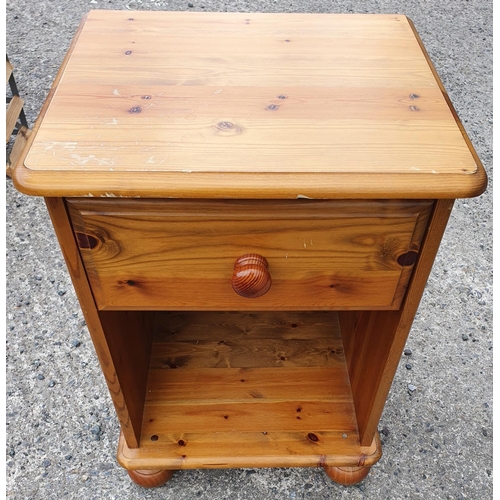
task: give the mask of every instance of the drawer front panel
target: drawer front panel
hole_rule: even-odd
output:
[[[385,201],[344,200],[314,201],[305,200],[285,201],[140,200],[114,200],[71,199],[67,201],[75,235],[99,309],[240,310],[303,309],[398,309],[416,259],[433,203],[427,200]],[[265,294],[256,298],[244,298],[234,292],[231,282],[235,260],[248,253],[261,254],[267,261],[272,284]]]

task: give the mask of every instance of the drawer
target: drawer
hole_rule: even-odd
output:
[[[302,200],[283,201],[265,200],[123,200],[111,199],[97,200],[87,199],[66,199],[75,235],[99,309],[230,310],[398,309],[415,263],[433,203],[427,200],[326,200],[322,201]],[[242,297],[233,290],[233,274],[236,260],[245,254],[258,254],[266,259],[271,287],[260,297]]]

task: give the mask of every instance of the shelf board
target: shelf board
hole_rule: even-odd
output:
[[[140,448],[129,448],[122,437],[120,441],[118,457],[121,464],[128,469],[154,468],[175,469],[222,467],[266,467],[336,465],[357,465],[366,455],[375,457],[379,450],[375,442],[370,449],[360,447],[354,407],[337,317],[335,312],[313,312],[299,313],[281,312],[249,313],[193,312],[171,313],[157,313],[157,325],[153,345],[140,444]]]

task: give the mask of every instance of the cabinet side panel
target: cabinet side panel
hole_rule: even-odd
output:
[[[46,203],[61,249],[87,324],[101,368],[105,378],[123,433],[128,445],[133,448],[138,446],[142,419],[142,402],[135,397],[134,390],[126,387],[130,372],[134,373],[137,367],[133,365],[127,366],[123,361],[123,354],[130,346],[131,335],[127,334],[123,336],[121,347],[117,348],[119,343],[115,341],[119,331],[119,325],[109,317],[102,321],[96,308],[94,299],[73,233],[64,202],[63,198],[45,198]],[[143,348],[147,350],[149,341],[149,349],[151,344],[151,335],[145,335]],[[138,321],[137,316],[131,323],[128,331],[133,330]]]
[[[134,431],[135,437],[140,438],[148,378],[152,343],[153,337],[155,312],[141,311],[99,311],[98,313],[119,382]]]
[[[371,444],[376,431],[392,381],[429,275],[453,205],[454,200],[437,200],[435,206],[407,292],[398,311],[349,311],[339,312],[339,318],[355,407],[361,446]]]

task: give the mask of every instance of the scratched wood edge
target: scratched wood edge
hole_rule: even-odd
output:
[[[290,467],[359,466],[372,466],[379,461],[382,455],[382,448],[378,431],[374,436],[369,445],[357,445],[352,448],[352,453],[334,455],[333,453],[326,456],[312,453],[308,455],[291,455],[287,456],[281,455],[260,457],[255,455],[246,456],[242,455],[231,457],[220,457],[215,453],[211,456],[202,457],[193,461],[187,466],[180,463],[178,458],[158,457],[148,456],[148,451],[140,448],[129,448],[122,432],[120,432],[116,457],[119,464],[127,470],[147,470],[162,469],[166,470],[195,469],[247,468]],[[224,463],[209,464],[205,463],[212,460],[216,462],[225,459]]]
[[[412,20],[406,16],[405,16],[408,23],[411,28],[432,73],[453,116],[465,142],[473,158],[476,163],[477,169],[473,174],[468,174],[475,176],[478,189],[483,189],[478,195],[485,191],[488,183],[488,179],[483,165],[462,123],[440,78],[434,65]]]
[[[408,336],[430,273],[455,200],[437,200],[415,269],[400,310],[379,312],[369,311],[354,313],[347,311],[339,312],[339,318],[353,396],[361,443],[366,445],[373,439]],[[355,341],[361,336],[361,345]],[[370,366],[374,367],[368,374],[367,370]],[[379,346],[379,355],[374,356]],[[371,389],[366,386],[369,380]],[[363,327],[368,330],[359,332]],[[376,356],[376,365],[373,363]]]
[[[487,180],[483,169],[473,174],[388,174],[304,173],[257,173],[139,172],[121,173],[118,177],[111,172],[94,172],[34,171],[25,167],[23,161],[29,149],[28,145],[13,172],[14,185],[22,193],[34,196],[63,197],[187,198],[206,199],[394,199],[402,198],[413,199],[431,198],[438,199],[468,198],[478,196],[485,191]]]
[[[115,368],[111,352],[107,344],[105,336],[86,274],[73,234],[64,202],[61,198],[45,198],[46,204],[71,278],[86,321],[91,338],[117,414],[123,433],[131,447],[139,446],[140,431],[141,423],[134,425],[131,419]]]

